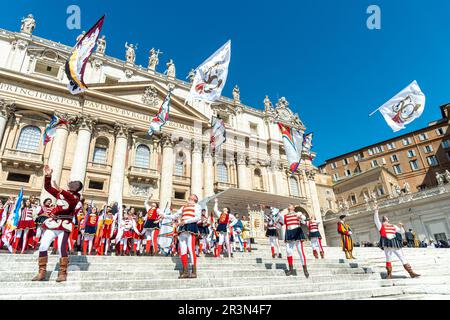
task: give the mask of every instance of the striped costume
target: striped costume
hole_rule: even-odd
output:
[[[409,274],[413,278],[420,276],[412,271],[412,269],[410,265],[404,256],[402,248],[402,244],[397,237],[397,234],[404,232],[403,227],[399,227],[391,224],[387,221],[389,219],[383,219],[383,223],[380,222],[378,214],[378,209],[375,209],[374,214],[374,221],[377,228],[380,234],[380,238],[379,247],[383,250],[385,254],[386,260],[387,279],[392,279],[392,261],[393,255],[396,255],[401,262],[405,269]]]
[[[352,254],[353,248],[353,241],[351,235],[352,235],[352,231],[349,225],[342,220],[340,220],[337,224],[337,230],[338,232],[341,236],[341,243],[342,249],[345,253],[347,259],[351,259],[353,258]]]
[[[306,224],[308,228],[310,241],[311,241],[311,246],[313,250],[313,254],[316,259],[318,259],[318,255],[320,252],[321,257],[324,258],[324,252],[321,241],[321,235],[319,229],[319,222],[318,222],[314,220],[311,220],[306,222]]]

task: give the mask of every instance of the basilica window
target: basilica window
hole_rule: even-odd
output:
[[[292,178],[289,178],[290,187],[291,191],[291,195],[294,196],[299,197],[300,195],[298,187],[297,179],[294,178],[294,177],[290,177]]]
[[[93,158],[93,163],[102,164],[106,164],[107,162],[107,157],[109,142],[106,138],[98,138],[95,145],[94,149]]]
[[[221,163],[217,165],[217,178],[219,182],[224,183],[228,183],[228,169],[226,165]]]
[[[136,148],[135,165],[136,167],[145,168],[149,168],[150,162],[150,150],[148,146],[141,144]]]
[[[60,67],[55,65],[51,65],[43,61],[37,61],[36,63],[34,72],[40,74],[53,77],[57,77],[59,73]]]
[[[39,128],[34,126],[27,126],[22,129],[20,133],[19,138],[17,145],[17,150],[29,152],[38,152],[40,143],[41,136],[41,132]]]
[[[260,169],[255,169],[254,174],[254,184],[256,189],[259,190],[263,190],[263,179],[262,174]]]
[[[185,176],[185,155],[184,153],[180,151],[177,155],[176,161],[175,162],[174,175],[177,176],[181,176],[181,177]]]

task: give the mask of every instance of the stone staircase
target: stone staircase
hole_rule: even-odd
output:
[[[410,279],[399,262],[394,262],[394,280],[384,280],[384,253],[377,248],[355,248],[356,260],[345,260],[339,248],[325,248],[326,259],[314,260],[310,247],[305,249],[309,265],[310,279],[305,278],[298,259],[294,259],[298,276],[288,277],[284,274],[287,267],[284,244],[282,250],[283,258],[272,259],[267,240],[263,239],[258,241],[251,253],[236,253],[234,258],[224,258],[202,257],[198,258],[198,278],[178,280],[178,276],[181,266],[179,258],[164,257],[94,256],[70,256],[68,281],[64,283],[55,283],[58,267],[58,258],[51,254],[49,258],[48,273],[49,281],[37,282],[30,281],[37,271],[37,254],[20,255],[0,254],[0,299],[29,299],[33,300],[46,299],[84,299],[88,300],[121,299],[298,299],[450,299],[450,249],[404,249],[406,255],[416,272],[422,274],[422,278]]]

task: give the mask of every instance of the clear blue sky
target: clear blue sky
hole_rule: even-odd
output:
[[[450,26],[448,18],[450,11],[450,1],[446,0],[315,0],[267,1],[263,0],[191,1],[74,1],[9,1],[7,10],[2,10],[0,28],[19,30],[20,18],[31,12],[37,20],[36,35],[71,45],[81,30],[66,29],[67,5],[79,4],[82,14],[82,29],[87,30],[103,13],[107,14],[103,31],[107,38],[107,54],[124,60],[124,42],[138,43],[137,64],[147,66],[148,50],[152,47],[159,48],[165,53],[160,59],[159,71],[164,71],[167,59],[173,58],[176,64],[178,77],[184,77],[190,69],[198,65],[228,39],[232,39],[232,55],[227,85],[222,94],[229,97],[235,84],[239,84],[242,102],[261,109],[265,93],[275,102],[277,97],[285,96],[310,131],[315,132],[314,149],[317,153],[316,166],[331,157],[395,136],[379,114],[368,119],[368,114],[416,78],[427,97],[427,105],[423,116],[398,135],[426,126],[428,122],[440,118],[439,106],[450,101]],[[382,30],[368,30],[366,8],[373,3],[379,5],[382,11]]]

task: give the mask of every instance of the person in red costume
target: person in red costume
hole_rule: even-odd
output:
[[[16,253],[20,241],[22,238],[22,246],[21,253],[24,253],[27,246],[28,240],[28,235],[31,230],[35,229],[36,226],[33,217],[33,210],[32,203],[31,199],[24,199],[22,207],[20,211],[20,215],[19,220],[15,234],[14,243],[13,247],[14,249],[13,253]]]
[[[379,247],[384,251],[386,258],[386,265],[387,275],[386,279],[392,279],[392,258],[395,254],[401,262],[404,268],[409,274],[411,278],[415,278],[421,276],[413,271],[411,266],[408,262],[403,253],[402,246],[403,246],[402,241],[398,239],[397,234],[400,233],[404,233],[404,229],[402,223],[398,226],[391,224],[387,216],[382,216],[381,222],[379,216],[379,208],[377,202],[374,205],[374,221],[377,228],[380,234],[380,238]]]
[[[145,243],[146,241],[145,250],[145,255],[154,255],[158,253],[158,243],[157,241],[160,229],[160,210],[158,204],[155,202],[149,202],[152,197],[154,193],[150,192],[144,204],[146,210],[146,214],[144,218],[144,224],[143,229],[145,233]],[[152,244],[152,246],[149,245]]]
[[[52,186],[52,175],[53,171],[48,165],[44,165],[44,172],[45,178],[44,183],[44,187],[46,191],[56,198],[55,206],[51,212],[49,217],[43,222],[42,227],[45,231],[41,238],[38,262],[39,269],[38,274],[31,280],[36,281],[41,281],[45,279],[46,275],[46,269],[48,261],[48,249],[54,239],[58,237],[58,246],[60,258],[60,267],[56,281],[61,282],[67,280],[68,256],[68,239],[73,227],[72,222],[76,207],[80,200],[80,196],[79,192],[83,189],[83,185],[81,181],[70,181],[67,186],[67,190],[58,189]]]

